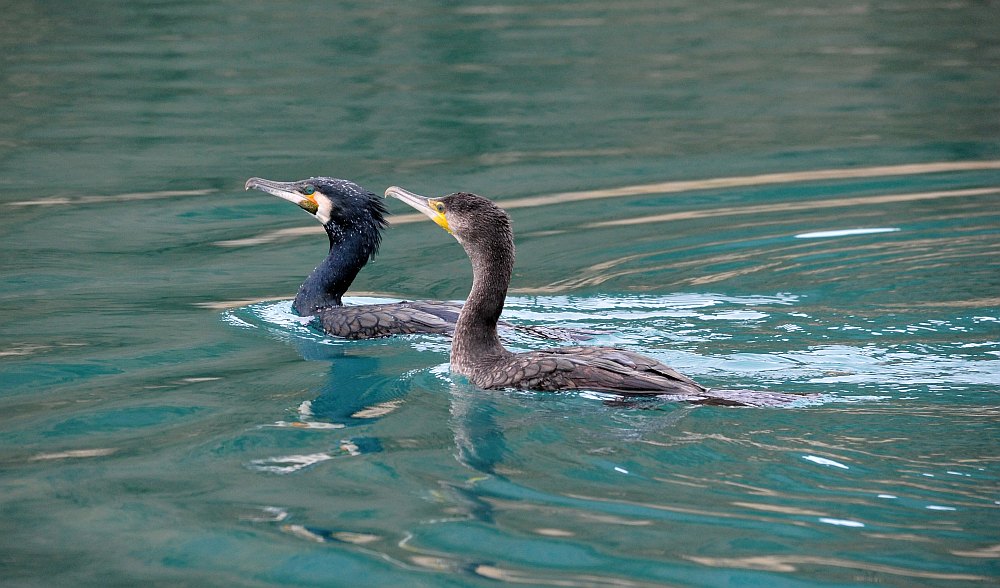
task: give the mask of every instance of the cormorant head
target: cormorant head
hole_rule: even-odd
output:
[[[311,214],[324,225],[334,222],[342,225],[346,221],[357,219],[359,215],[373,218],[380,227],[386,226],[385,216],[387,212],[380,199],[357,184],[348,180],[325,177],[315,177],[293,182],[280,182],[254,177],[247,180],[245,190],[258,189],[294,203]]]
[[[463,245],[481,243],[489,245],[498,244],[503,240],[513,242],[510,219],[505,211],[488,199],[472,193],[460,192],[437,198],[430,198],[418,195],[398,187],[394,186],[387,189],[385,195],[399,199],[424,214],[455,237]]]

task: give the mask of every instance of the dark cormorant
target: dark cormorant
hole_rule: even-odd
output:
[[[600,391],[631,396],[660,396],[668,399],[703,404],[746,406],[782,406],[803,398],[798,395],[745,390],[711,390],[656,360],[630,351],[607,347],[564,347],[515,354],[504,348],[497,335],[497,321],[502,311],[514,264],[515,251],[509,215],[488,199],[469,193],[456,193],[439,198],[426,198],[396,187],[390,187],[385,194],[401,200],[424,214],[455,237],[464,248],[473,266],[473,285],[457,323],[452,343],[450,363],[452,372],[464,375],[477,386],[488,389],[507,388],[547,391],[579,389]]]
[[[280,182],[254,177],[246,181],[245,189],[258,189],[294,203],[321,222],[329,238],[330,246],[328,257],[305,279],[294,300],[293,308],[298,315],[318,317],[324,331],[330,335],[352,339],[367,339],[402,334],[452,334],[461,309],[461,303],[445,301],[410,301],[395,303],[343,306],[342,297],[364,265],[376,255],[381,239],[381,230],[387,225],[385,208],[381,198],[351,181],[326,177],[316,177],[294,182]],[[514,326],[503,323],[508,327],[537,336],[556,339],[584,338],[567,332],[531,326]]]

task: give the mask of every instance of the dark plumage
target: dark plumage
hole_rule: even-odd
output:
[[[402,334],[452,334],[461,309],[461,303],[442,301],[411,301],[395,303],[351,306],[343,306],[342,298],[363,266],[377,254],[381,240],[381,232],[387,225],[385,208],[381,198],[351,181],[326,177],[316,177],[294,182],[279,182],[254,177],[246,182],[245,189],[258,189],[294,203],[308,212],[321,222],[329,238],[330,247],[328,256],[312,272],[301,286],[293,302],[294,311],[301,316],[317,316],[325,333],[350,339],[367,339]],[[541,337],[572,340],[573,335],[558,330],[527,326],[518,326],[513,328]]]
[[[514,267],[515,250],[509,217],[504,211],[486,198],[471,193],[456,193],[440,198],[426,198],[392,186],[385,194],[401,200],[423,213],[454,236],[464,248],[473,265],[473,286],[457,323],[451,349],[451,369],[483,388],[515,388],[545,391],[585,389],[635,396],[659,395],[668,399],[706,404],[746,406],[781,406],[797,400],[802,396],[744,390],[711,390],[656,360],[633,352],[607,347],[568,347],[516,353],[505,350],[498,337],[496,328]]]

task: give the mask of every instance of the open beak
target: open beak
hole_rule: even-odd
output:
[[[256,177],[247,180],[245,186],[245,190],[256,189],[273,195],[291,202],[297,205],[311,214],[316,215],[319,208],[318,204],[314,196],[306,196],[300,193],[296,188],[299,182],[278,182]]]
[[[392,197],[398,199],[424,214],[449,233],[453,234],[449,226],[448,221],[444,213],[444,207],[438,200],[418,195],[396,186],[392,186],[387,189],[385,193],[385,197]]]

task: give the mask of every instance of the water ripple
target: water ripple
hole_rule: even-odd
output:
[[[792,294],[733,296],[705,293],[658,296],[512,296],[508,300],[503,317],[515,323],[552,325],[593,330],[596,334],[588,344],[621,346],[658,357],[687,373],[726,380],[763,381],[771,384],[793,382],[814,391],[853,389],[891,391],[903,395],[916,387],[1000,385],[1000,343],[990,337],[998,318],[985,315],[965,316],[909,322],[853,316],[820,320],[802,297]],[[293,314],[288,300],[259,303],[225,312],[222,319],[240,328],[261,328],[277,339],[329,346],[359,345],[323,335],[309,320]],[[416,349],[447,354],[448,339],[434,336],[411,336],[400,338]],[[509,339],[516,349],[538,348],[539,341],[512,332]],[[382,303],[396,301],[390,298],[347,297],[346,304]],[[766,352],[725,349],[727,341],[740,341],[739,348],[773,348]],[[798,341],[814,343],[798,349],[786,346],[792,333]],[[983,342],[967,342],[970,334],[983,336]],[[962,342],[952,341],[952,332],[966,335]]]

